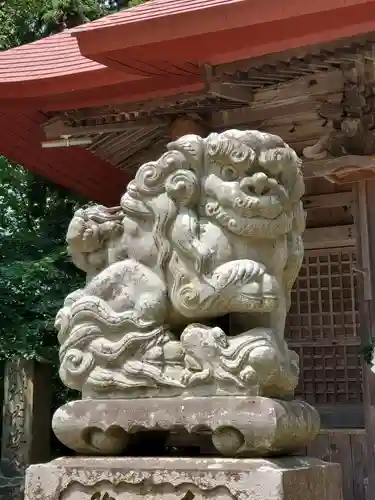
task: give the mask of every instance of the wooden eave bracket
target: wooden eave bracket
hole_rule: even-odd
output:
[[[304,161],[303,173],[306,179],[318,177],[323,177],[335,184],[344,184],[375,179],[375,157],[371,156],[348,155],[346,156],[335,158],[328,158],[317,160]]]
[[[251,103],[253,99],[253,91],[250,85],[236,82],[225,77],[218,77],[215,73],[215,68],[209,65],[203,65],[201,68],[201,73],[205,86],[205,91],[208,95],[225,99],[230,101],[247,104]]]

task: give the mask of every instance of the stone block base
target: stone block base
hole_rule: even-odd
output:
[[[130,455],[128,449],[131,436],[140,431],[159,431],[178,434],[181,430],[195,435],[199,443],[201,433],[211,433],[213,446],[219,454],[230,457],[258,457],[286,455],[298,451],[313,441],[319,430],[319,415],[315,409],[303,401],[280,401],[264,397],[232,396],[213,397],[184,397],[117,400],[85,400],[69,402],[56,412],[53,419],[53,429],[59,440],[70,448],[81,454],[88,455]]]
[[[290,457],[270,460],[262,459],[188,458],[138,458],[78,457],[76,458],[61,458],[47,464],[31,466],[27,472],[26,479],[25,500],[208,500],[342,500],[340,465],[323,462],[317,459],[305,457]]]

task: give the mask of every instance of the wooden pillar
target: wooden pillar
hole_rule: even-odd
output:
[[[357,203],[354,212],[357,236],[357,277],[359,306],[361,342],[363,346],[368,345],[375,337],[375,180],[363,180],[356,184]],[[371,371],[369,366],[363,361],[364,414],[367,440],[368,491],[370,495],[375,491],[375,376]]]
[[[26,469],[30,464],[50,461],[51,396],[52,390],[51,365],[43,364],[30,360],[16,359],[6,362],[4,373],[4,389],[3,412],[1,445],[0,482],[0,498],[18,500],[23,498],[23,490],[24,476]]]

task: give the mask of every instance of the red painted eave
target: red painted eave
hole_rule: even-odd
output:
[[[77,37],[82,54],[95,60],[105,62],[110,56],[122,62],[128,58],[149,61],[153,60],[202,62],[217,64],[289,49],[304,45],[316,44],[375,31],[375,0],[316,0],[309,2],[295,2],[295,0],[151,0],[145,4],[115,14],[72,30],[71,35]]]
[[[118,203],[119,198],[123,192],[129,180],[126,172],[119,170],[83,148],[42,149],[41,142],[44,138],[40,125],[45,121],[44,115],[36,111],[26,110],[22,113],[0,112],[0,154],[15,162],[23,165],[29,170],[34,173],[47,178],[59,185],[63,186],[90,199],[111,205]]]

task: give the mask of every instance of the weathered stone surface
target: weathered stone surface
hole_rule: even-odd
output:
[[[340,470],[339,465],[323,462],[317,459],[293,457],[274,460],[252,459],[179,458],[81,458],[61,458],[48,464],[31,466],[27,471],[25,500],[183,500],[234,500],[343,500],[342,494]]]
[[[213,445],[223,456],[245,456],[250,457],[286,454],[300,449],[313,441],[319,430],[319,413],[306,403],[301,401],[279,401],[261,397],[255,398],[236,396],[222,397],[149,398],[134,400],[85,400],[72,402],[65,405],[56,412],[53,422],[54,431],[61,442],[79,453],[88,454],[116,455],[126,452],[130,434],[134,434],[140,430],[155,431],[185,430],[198,436],[202,430],[211,432]]]
[[[289,304],[291,290],[303,258],[302,234],[305,222],[301,201],[304,185],[300,161],[294,151],[279,137],[255,131],[229,130],[220,134],[213,133],[204,139],[196,135],[187,135],[170,144],[166,153],[159,160],[142,165],[124,194],[118,207],[110,208],[95,206],[80,210],[75,214],[67,234],[68,249],[75,264],[87,273],[87,286],[69,295],[55,321],[59,332],[62,381],[69,387],[81,391],[84,398],[176,397],[182,395],[233,395],[264,396],[290,400],[298,380],[298,356],[289,350],[283,339],[285,319]],[[246,328],[233,338],[215,323],[219,317],[230,313],[247,314]]]

